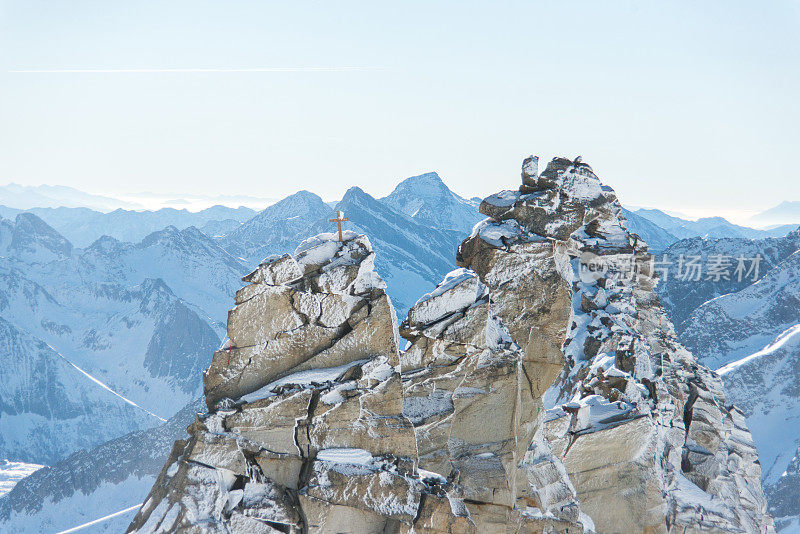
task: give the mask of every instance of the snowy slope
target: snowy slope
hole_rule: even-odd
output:
[[[660,282],[656,289],[668,312],[675,321],[681,342],[699,355],[702,362],[717,370],[723,380],[728,401],[743,409],[758,450],[769,506],[777,518],[794,515],[786,504],[798,502],[800,495],[797,476],[784,477],[800,443],[800,234],[795,232],[783,238],[757,240],[735,239],[704,240],[696,238],[675,243],[667,251],[674,261],[680,255],[698,255],[706,258],[719,254],[752,257],[759,253],[762,258],[760,273],[755,282],[749,277],[744,280],[722,280],[680,281],[675,278],[675,266],[671,266],[668,277]],[[776,520],[777,525],[791,525],[791,519]],[[781,532],[798,532],[797,523]]]
[[[151,415],[116,396],[91,380],[45,343],[22,331],[0,317],[0,457],[41,464],[51,462],[79,447],[89,447],[120,435],[127,428],[148,428],[160,422]]]
[[[657,256],[660,279],[656,291],[679,332],[685,327],[681,324],[700,306],[717,297],[742,290],[767,274],[778,264],[800,248],[800,233],[794,232],[783,238],[770,238],[755,240],[739,238],[706,239],[694,238],[678,241]],[[709,277],[707,268],[710,260],[721,255],[731,260],[730,279]],[[740,256],[744,257],[746,269],[751,267],[751,259],[760,256],[760,260],[757,273],[749,274],[745,272],[741,278],[733,274]],[[698,277],[692,276],[684,265],[683,272],[681,277],[681,256],[686,263],[693,257],[701,257],[700,264],[706,267]]]
[[[474,201],[465,199],[454,193],[445,185],[437,173],[433,172],[404,179],[390,195],[379,200],[391,208],[412,218],[420,224],[433,228],[443,230],[452,230],[467,234],[471,231],[474,225],[485,218],[477,211],[478,205]]]
[[[745,412],[759,452],[765,484],[770,485],[776,484],[800,445],[800,321],[759,351],[717,369],[726,386],[729,401],[735,404]]]
[[[800,486],[800,446],[791,461],[776,483],[765,488],[770,503],[770,512],[777,518],[776,527],[780,534],[797,534],[800,530],[800,491],[797,490]]]
[[[680,334],[682,341],[699,354],[703,354],[703,361],[713,368],[718,368],[744,357],[757,352],[776,339],[778,335],[800,322],[800,251],[797,251],[781,262],[757,282],[737,292],[724,295],[707,302],[698,307],[682,325]]]
[[[0,499],[0,532],[33,533],[62,531],[142,503],[176,440],[186,436],[186,426],[194,420],[196,412],[206,407],[199,398],[187,405],[168,421],[153,429],[128,434],[88,450],[81,450],[51,466],[40,470],[23,480],[5,497]],[[123,532],[136,510],[104,522],[82,532]]]
[[[655,252],[662,251],[679,239],[655,223],[628,210],[623,209],[622,212],[626,219],[626,226],[631,232],[636,234],[647,243],[651,252]]]
[[[14,222],[0,220],[0,315],[13,329],[31,337],[29,343],[41,343],[85,373],[83,379],[104,395],[110,394],[103,386],[138,406],[133,415],[123,413],[85,426],[82,433],[60,430],[59,415],[28,406],[3,417],[8,435],[15,438],[4,446],[2,458],[50,463],[81,447],[92,446],[131,431],[149,427],[174,414],[178,408],[201,393],[201,374],[219,344],[230,296],[241,286],[240,277],[248,269],[194,227],[181,231],[171,226],[135,244],[123,243],[106,236],[86,249],[77,249],[33,214],[20,214]],[[84,404],[62,404],[65,410],[103,414],[102,403],[87,395]],[[40,395],[41,384],[28,381],[20,384],[9,399]],[[12,331],[8,328],[0,342],[7,343],[0,353],[0,359],[16,359]],[[72,382],[58,374],[52,386],[72,388]],[[26,361],[23,370],[32,373],[37,361]],[[106,400],[111,406],[121,398]],[[36,435],[29,429],[43,429]]]

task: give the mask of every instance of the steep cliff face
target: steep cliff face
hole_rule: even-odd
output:
[[[500,321],[489,312],[486,289],[471,272],[447,281],[411,311],[403,333],[417,341],[405,355],[409,374],[401,380],[397,322],[382,281],[373,268],[374,254],[366,237],[347,232],[341,244],[329,233],[305,241],[294,254],[269,259],[244,279],[252,283],[237,293],[237,305],[229,314],[230,345],[216,353],[205,378],[208,413],[189,426],[190,439],[177,442],[166,466],[129,530],[137,532],[189,530],[251,532],[485,532],[508,528],[510,532],[581,532],[591,521],[582,516],[562,464],[551,454],[541,431],[542,395],[562,367],[557,353],[548,354],[552,361],[538,361],[514,344]],[[449,345],[450,356],[439,359],[421,346]],[[455,344],[437,341],[435,333],[459,337]],[[444,411],[437,410],[438,394],[449,392]],[[456,315],[466,316],[460,324],[446,329]],[[434,414],[429,411],[431,384],[434,390]]]
[[[563,357],[555,347],[545,344],[518,344],[512,337],[516,323],[500,316],[488,287],[472,271],[461,269],[451,272],[436,289],[419,300],[401,327],[401,334],[412,343],[401,356],[403,384],[403,412],[415,427],[420,471],[435,473],[445,483],[443,487],[452,505],[456,501],[464,516],[453,532],[496,532],[503,525],[515,525],[510,532],[579,532],[592,530],[592,521],[581,513],[574,489],[561,462],[553,454],[543,432],[543,395],[563,367]]]
[[[329,233],[304,242],[294,256],[271,257],[245,279],[251,283],[237,293],[237,306],[230,312],[228,327],[230,346],[216,353],[205,379],[209,415],[192,424],[188,442],[177,442],[168,463],[131,528],[147,532],[154,528],[164,531],[192,528],[218,532],[355,531],[381,531],[386,525],[413,521],[424,485],[413,469],[416,447],[411,423],[403,416],[395,317],[382,282],[373,269],[374,254],[367,238],[348,232],[342,244]]]
[[[533,156],[523,163],[523,183],[518,191],[505,191],[484,200],[480,211],[488,217],[458,249],[460,267],[412,307],[399,330],[383,283],[373,268],[375,255],[367,238],[348,231],[343,243],[328,233],[306,240],[293,255],[269,258],[247,277],[228,319],[229,344],[216,353],[204,379],[208,413],[189,426],[189,439],[177,444],[129,532],[257,532],[576,533],[774,532],[760,484],[760,465],[741,412],[727,404],[719,379],[679,344],[655,294],[651,258],[644,243],[625,229],[618,200],[584,162],[555,158],[540,176]],[[399,353],[399,333],[410,343]]]
[[[599,532],[772,532],[760,481],[760,470],[755,449],[741,411],[727,404],[720,379],[677,343],[675,333],[653,291],[652,259],[636,235],[626,231],[620,205],[611,189],[602,185],[586,163],[557,158],[539,175],[532,157],[523,164],[523,183],[519,190],[502,192],[486,199],[480,210],[491,218],[480,225],[459,250],[460,264],[477,272],[489,289],[496,313],[508,326],[513,339],[522,346],[563,349],[565,364],[560,378],[547,394],[546,434],[556,455],[562,459],[585,513],[592,518]]]

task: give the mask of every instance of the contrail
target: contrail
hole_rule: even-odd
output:
[[[9,73],[122,73],[261,73],[312,72],[359,72],[383,70],[379,68],[351,66],[334,66],[332,67],[265,67],[243,68],[141,68],[131,69],[127,68],[111,69],[30,69],[8,70]]]

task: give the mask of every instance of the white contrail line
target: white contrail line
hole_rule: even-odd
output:
[[[159,416],[140,406],[134,402],[115,391],[107,385],[85,371],[72,362],[51,346],[49,344],[48,347],[59,355],[63,359],[73,367],[88,378],[100,386],[129,404],[166,423],[167,420]]]
[[[244,68],[116,68],[112,69],[106,68],[93,69],[89,68],[63,69],[27,69],[9,70],[8,73],[276,73],[299,72],[361,72],[383,70],[379,68],[351,66],[337,66],[333,67],[266,67]]]
[[[65,530],[61,531],[55,534],[67,534],[78,531],[90,526],[97,524],[126,513],[141,507],[141,503],[136,505],[125,509],[106,516],[78,526]]]

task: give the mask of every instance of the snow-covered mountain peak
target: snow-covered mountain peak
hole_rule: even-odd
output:
[[[70,242],[54,229],[37,216],[31,213],[21,213],[16,217],[8,248],[8,254],[24,261],[40,263],[68,257],[72,254],[73,247]]]
[[[285,198],[262,211],[261,214],[268,214],[272,217],[284,216],[288,218],[308,213],[324,203],[319,196],[311,192],[304,190],[298,192]]]
[[[389,196],[397,196],[411,193],[416,196],[427,196],[431,199],[452,194],[450,190],[444,183],[437,172],[428,172],[419,175],[410,177],[400,182]]]
[[[465,199],[452,192],[435,171],[408,178],[399,184],[390,195],[380,201],[397,211],[423,224],[442,230],[453,230],[466,233],[482,218],[476,211],[476,205],[473,201]]]
[[[91,252],[103,255],[110,255],[117,254],[125,246],[122,242],[115,238],[107,235],[103,235],[96,240],[84,250],[87,252]]]

